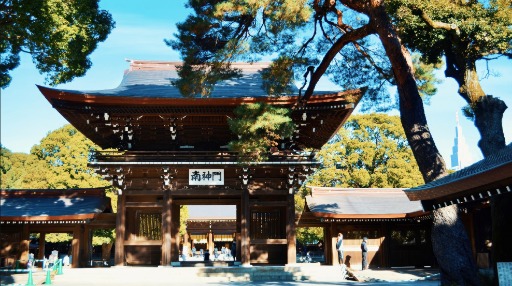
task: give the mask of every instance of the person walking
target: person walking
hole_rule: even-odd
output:
[[[337,241],[336,244],[336,248],[338,252],[339,265],[344,264],[343,249],[343,235],[342,233],[338,233]]]
[[[368,269],[367,260],[367,254],[368,250],[367,245],[367,237],[363,237],[363,240],[361,244],[362,258],[362,270],[364,270]]]

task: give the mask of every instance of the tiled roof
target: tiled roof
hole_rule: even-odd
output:
[[[178,78],[176,66],[182,64],[178,62],[135,61],[131,61],[130,69],[125,72],[123,79],[120,85],[114,89],[98,90],[61,90],[69,93],[80,94],[112,96],[131,97],[174,98],[183,98],[177,87],[173,86],[172,82]],[[242,77],[236,78],[217,83],[209,98],[227,98],[250,97],[265,97],[269,95],[262,88],[261,70],[269,66],[265,63],[257,63],[252,64],[240,63],[232,66],[242,70]],[[291,86],[291,95],[298,95],[299,91],[296,86]],[[325,92],[319,91],[314,94],[327,94],[332,92]]]
[[[103,189],[76,189],[71,190],[2,190],[0,198],[0,220],[5,221],[28,220],[46,220],[67,219],[71,220],[93,218],[96,214],[104,212],[109,205],[109,200],[102,192]]]
[[[404,190],[411,200],[428,200],[437,199],[448,196],[452,196],[470,190],[477,192],[484,191],[480,188],[491,185],[496,189],[495,183],[504,180],[512,178],[512,172],[509,171],[512,169],[512,143],[507,146],[496,153],[463,169],[423,185],[416,187]]]
[[[310,212],[315,213],[319,216],[338,218],[362,218],[366,217],[370,218],[383,217],[381,218],[392,217],[405,217],[409,214],[422,214],[423,209],[420,202],[410,201],[405,194],[402,189],[396,189],[388,188],[384,189],[370,188],[366,189],[312,187],[313,191],[311,196],[306,197],[306,202]]]

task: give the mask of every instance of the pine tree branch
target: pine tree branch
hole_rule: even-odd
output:
[[[317,83],[330,65],[332,61],[342,48],[347,45],[347,44],[363,38],[375,32],[374,31],[373,24],[369,23],[357,29],[351,31],[341,36],[331,47],[325,55],[319,65],[312,74],[310,82],[304,96],[299,98],[298,103],[300,105],[306,103],[313,93]]]
[[[451,24],[438,21],[434,21],[425,11],[415,6],[409,6],[409,7],[413,13],[414,14],[420,17],[426,24],[435,29],[443,29],[449,31],[453,31],[458,36],[460,36],[460,30],[456,24]]]

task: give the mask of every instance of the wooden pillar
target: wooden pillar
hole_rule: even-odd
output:
[[[236,215],[237,219],[236,226],[236,232],[235,236],[236,246],[236,256],[235,260],[240,261],[241,253],[241,206],[239,202],[236,207]]]
[[[208,235],[208,237],[207,248],[210,253],[210,257],[214,258],[213,257],[214,245],[213,238],[213,234],[210,230],[207,235]]]
[[[241,197],[241,231],[240,256],[241,264],[245,266],[250,265],[250,235],[249,231],[250,225],[250,219],[249,198],[249,194],[247,189],[243,189]]]
[[[126,226],[126,212],[125,207],[126,199],[126,195],[122,194],[118,196],[117,210],[116,223],[116,232],[115,251],[115,255],[114,264],[117,266],[122,266],[125,264],[124,255],[124,246]]]
[[[81,236],[79,240],[80,256],[80,266],[82,267],[86,267],[92,265],[90,264],[92,248],[91,247],[92,243],[92,239],[90,230],[88,226],[81,225]]]
[[[171,237],[171,261],[178,262],[179,260],[179,253],[180,237],[179,233],[180,227],[180,205],[175,204],[177,203],[172,203],[171,206],[171,227],[170,231]]]
[[[295,208],[294,193],[287,195],[287,221],[286,226],[287,248],[287,263],[289,264],[296,263],[296,236],[295,213]]]
[[[19,256],[18,259],[19,259],[21,263],[26,264],[28,261],[29,250],[30,240],[30,235],[29,226],[28,224],[24,224],[22,230],[19,252]]]
[[[332,233],[331,223],[323,228],[324,230],[324,254],[326,258],[325,262],[327,266],[328,265],[333,265],[333,254],[331,250],[336,246],[332,244],[332,240],[331,237],[333,236]]]
[[[167,191],[164,196],[164,204],[162,212],[162,259],[161,264],[164,266],[171,264],[171,251],[172,237],[171,233],[172,225],[172,212],[171,214],[172,206],[172,198]]]
[[[73,268],[77,268],[80,267],[80,239],[82,236],[82,229],[80,225],[76,225],[78,226],[75,226],[73,231],[72,250],[72,259],[71,263]]]
[[[337,230],[336,223],[331,222],[330,224],[331,234],[330,240],[332,245],[331,250],[332,261],[332,265],[341,265],[339,264],[338,253],[336,248],[337,236]]]
[[[40,260],[44,259],[45,247],[45,241],[46,233],[40,233],[39,240],[39,248],[38,252],[37,259]]]
[[[382,243],[381,242],[381,246],[384,244],[384,247],[381,247],[384,259],[382,264],[381,267],[391,267],[391,263],[390,256],[394,254],[391,253],[391,242],[392,244],[391,235],[391,229],[392,223],[390,222],[383,222],[384,226],[384,239]]]

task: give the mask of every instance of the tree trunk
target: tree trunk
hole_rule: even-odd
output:
[[[504,113],[507,108],[506,104],[500,99],[488,95],[479,98],[475,103],[473,108],[474,116],[474,122],[480,134],[481,138],[478,143],[478,145],[485,158],[495,153],[506,146],[502,123]]]
[[[106,243],[102,244],[102,260],[104,260],[110,263],[110,255],[113,244],[113,242],[108,242],[110,243]]]
[[[432,229],[432,247],[441,270],[441,285],[480,285],[477,267],[473,257],[469,239],[462,223],[458,215],[458,208],[456,204],[433,211],[434,221],[434,225]]]
[[[463,73],[450,73],[449,76],[453,77],[459,84],[459,93],[471,107],[474,114],[474,123],[478,130],[481,136],[478,145],[484,157],[490,156],[506,146],[502,122],[504,113],[507,108],[506,104],[500,99],[486,94],[481,87],[474,62],[470,62],[466,61],[462,67]],[[512,220],[512,195],[507,194],[490,198],[491,206],[492,228],[492,263],[495,273],[497,274],[497,266],[496,262],[508,261],[512,261],[512,245],[509,240],[512,235],[512,228],[509,227]],[[494,284],[498,284],[496,274]],[[459,78],[461,74],[464,78]],[[464,61],[457,61],[461,63]]]
[[[401,42],[385,11],[383,4],[379,1],[373,1],[373,6],[368,10],[370,18],[375,22],[375,28],[390,60],[397,83],[400,103],[401,118],[403,127],[422,174],[427,183],[446,173],[445,163],[436,146],[429,130],[423,108],[423,103],[419,94],[413,72],[413,67],[410,55]],[[480,285],[475,259],[470,255],[471,250],[468,238],[464,227],[458,216],[457,206],[435,209],[433,218],[432,241],[434,253],[441,269],[442,281],[443,285],[454,283],[461,285]]]

